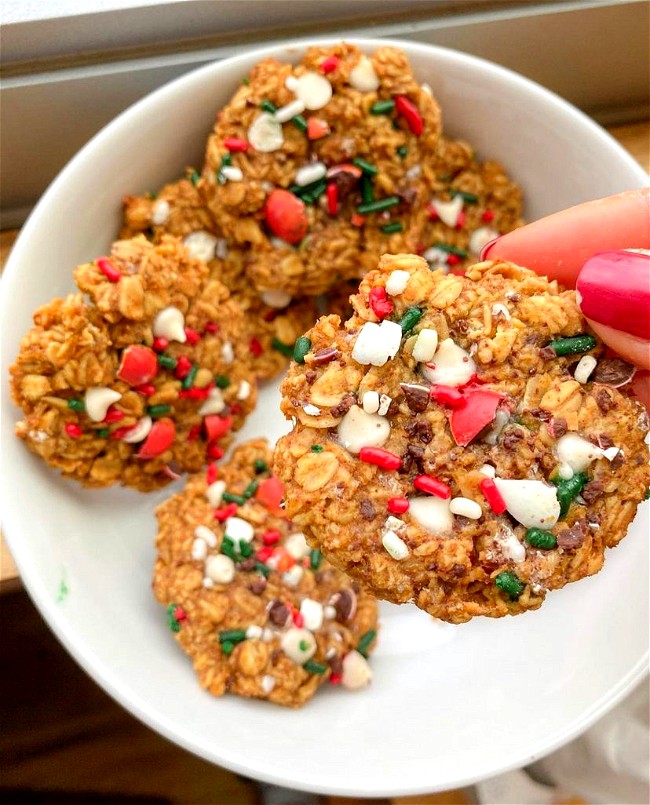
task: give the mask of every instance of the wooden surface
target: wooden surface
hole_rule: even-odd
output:
[[[0,799],[9,802],[54,805],[76,803],[172,803],[176,805],[258,805],[262,800],[261,788],[254,783],[203,761],[168,742],[128,714],[88,678],[55,640],[22,590],[13,561],[3,540],[0,546],[0,589],[3,595],[3,651],[0,666],[0,724],[0,759],[3,771],[0,783]],[[611,128],[611,132],[648,171],[650,162],[650,123]],[[474,800],[471,789],[416,797],[399,797],[392,800],[363,800],[371,805],[468,805]],[[306,795],[300,799],[274,799],[276,803],[352,805],[360,800],[336,797],[322,798]],[[3,266],[17,232],[0,233],[0,262]],[[578,798],[564,803],[581,804]]]

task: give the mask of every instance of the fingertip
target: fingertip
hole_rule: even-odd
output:
[[[650,370],[650,341],[626,333],[586,318],[590,327],[603,342],[623,359],[644,370]]]
[[[637,372],[632,380],[632,387],[635,395],[650,411],[650,372],[642,370]]]

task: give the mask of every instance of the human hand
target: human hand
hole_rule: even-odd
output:
[[[644,188],[585,203],[538,220],[488,243],[481,254],[481,259],[502,259],[512,261],[558,281],[566,287],[576,288],[579,306],[594,332],[618,355],[639,368],[632,382],[636,394],[650,408],[650,272],[650,188]],[[632,249],[647,251],[640,254]]]

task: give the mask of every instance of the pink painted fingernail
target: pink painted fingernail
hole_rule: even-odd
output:
[[[494,244],[499,240],[501,236],[497,236],[491,240],[486,243],[481,250],[479,260],[482,261],[489,259],[489,252]]]
[[[599,253],[586,261],[578,277],[576,288],[581,311],[588,318],[594,321],[643,339],[650,339],[650,254],[621,250]]]

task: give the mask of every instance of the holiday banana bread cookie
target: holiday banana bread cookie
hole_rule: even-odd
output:
[[[51,302],[34,313],[34,326],[22,341],[18,357],[11,369],[12,394],[24,413],[15,430],[30,449],[50,465],[87,486],[101,487],[119,483],[146,491],[162,486],[183,472],[196,472],[211,458],[218,458],[255,404],[257,390],[243,338],[244,313],[221,282],[210,277],[206,264],[191,257],[179,240],[166,236],[155,246],[142,237],[114,242],[110,255],[77,267],[73,275],[80,292]]]
[[[255,440],[238,446],[227,464],[190,478],[184,490],[157,508],[159,527],[153,589],[158,600],[167,607],[169,625],[183,650],[190,656],[201,685],[216,696],[229,692],[295,708],[307,702],[323,683],[339,684],[353,690],[368,684],[371,674],[366,658],[377,640],[377,602],[324,560],[318,550],[309,548],[302,533],[284,514],[280,505],[284,493],[281,482],[271,474],[272,452],[264,440]]]
[[[375,595],[398,603],[412,601],[436,617],[459,624],[477,615],[498,617],[540,607],[547,592],[600,570],[606,549],[621,541],[648,487],[647,413],[628,391],[633,368],[619,360],[606,357],[601,344],[588,330],[573,293],[510,262],[484,262],[469,268],[466,277],[432,270],[422,258],[409,255],[386,256],[364,279],[352,301],[355,313],[342,327],[337,316],[324,317],[296,346],[296,359],[283,386],[283,413],[294,420],[294,430],[278,442],[274,468],[286,486],[286,513],[332,563],[362,583]]]
[[[293,298],[283,291],[269,291],[259,294],[251,284],[246,273],[247,253],[245,249],[231,243],[219,235],[219,228],[201,198],[197,189],[198,173],[189,169],[188,177],[164,186],[158,193],[138,196],[127,196],[124,200],[124,224],[120,237],[132,237],[137,234],[143,234],[157,244],[166,233],[181,238],[191,255],[207,263],[212,277],[222,282],[229,290],[244,312],[244,340],[248,347],[248,356],[253,369],[258,378],[267,379],[275,376],[285,368],[296,338],[313,325],[318,316],[314,300],[306,297]]]
[[[219,115],[207,144],[206,161],[199,186],[209,208],[228,240],[251,246],[248,274],[260,292],[276,289],[295,295],[322,293],[345,277],[360,277],[365,267],[374,266],[383,251],[416,250],[423,219],[419,212],[429,200],[435,182],[434,169],[440,133],[440,111],[429,90],[415,80],[405,54],[396,47],[382,47],[368,57],[354,46],[343,43],[309,48],[296,66],[269,58],[257,64]]]

